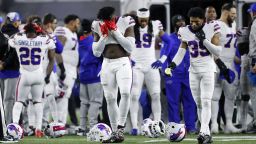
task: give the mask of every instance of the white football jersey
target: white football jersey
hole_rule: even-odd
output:
[[[66,41],[64,45],[63,46],[63,51],[62,53],[64,64],[68,64],[74,67],[77,67],[79,59],[78,50],[78,38],[76,33],[71,31],[71,30],[65,27],[57,27],[54,32],[54,35],[59,36],[64,36],[66,39]]]
[[[179,28],[178,35],[181,40],[182,41],[187,43],[189,51],[190,51],[190,66],[189,71],[196,73],[199,72],[207,72],[211,71],[216,72],[216,65],[215,63],[212,55],[203,44],[199,42],[200,41],[196,38],[195,34],[192,29],[191,26],[188,25],[184,27]],[[208,39],[210,41],[216,33],[219,33],[219,24],[213,21],[205,24],[204,25],[203,30],[205,33],[206,39]]]
[[[57,27],[54,32],[55,35],[58,36],[64,36],[66,39],[66,41],[64,45],[63,46],[63,50],[62,55],[64,64],[66,71],[67,74],[72,77],[75,78],[77,77],[77,67],[79,59],[78,48],[78,38],[76,33],[71,31],[71,30],[65,27]]]
[[[125,33],[126,29],[130,27],[135,25],[135,22],[133,18],[129,16],[125,16],[127,17],[117,17],[116,21],[116,25],[119,31],[123,34]],[[101,30],[100,29],[100,25],[104,23],[102,22],[104,21],[96,20],[94,22],[93,20],[92,27],[91,26],[92,30],[92,31],[96,33],[100,36],[102,36]],[[109,44],[118,44],[118,43],[115,39],[114,37],[109,34],[106,41],[106,45]]]
[[[236,33],[236,24],[237,23],[233,22],[231,27],[230,27],[225,23],[222,21],[218,20],[217,22],[220,26],[220,43],[222,47],[222,51],[220,55],[221,60],[225,61],[223,62],[233,63],[234,58],[236,51],[236,44],[237,40]]]
[[[135,61],[137,63],[150,63],[150,64],[156,60],[155,53],[155,40],[156,36],[158,36],[160,31],[164,29],[163,28],[162,23],[158,20],[154,21],[152,21],[152,25],[153,31],[152,35],[148,33],[148,26],[147,26],[144,28],[139,27],[140,35],[140,39],[138,40],[136,40],[136,48],[132,51],[131,55],[131,59]]]
[[[11,39],[9,39],[9,44],[10,46],[15,48],[17,52],[20,61],[21,69],[21,70],[32,71],[34,71],[40,68],[42,68],[43,59],[48,49],[55,49],[55,45],[54,41],[47,36],[46,35],[42,35],[38,36],[35,38],[27,38],[26,34],[24,33],[18,33]]]
[[[43,62],[42,63],[44,72],[46,73],[47,68],[49,61],[47,54],[43,59]],[[53,33],[49,33],[49,37],[47,34],[48,37],[54,41],[54,45],[56,48],[55,42],[56,44],[56,39],[54,39],[54,34]]]

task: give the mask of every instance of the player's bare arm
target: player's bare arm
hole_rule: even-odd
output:
[[[211,43],[217,46],[221,45],[220,44],[220,33],[216,33],[213,37],[211,41]]]
[[[237,64],[241,64],[241,59],[239,57],[235,56],[234,57],[234,62]]]
[[[49,78],[53,69],[54,63],[55,54],[55,50],[53,49],[49,49],[48,52],[48,57],[49,61],[46,72],[46,78],[50,79]]]

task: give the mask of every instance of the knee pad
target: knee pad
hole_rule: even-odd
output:
[[[242,95],[241,98],[243,101],[249,101],[250,99],[250,95]]]

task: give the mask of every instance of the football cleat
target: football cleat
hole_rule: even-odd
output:
[[[121,128],[119,129],[115,132],[112,132],[112,133],[109,139],[101,141],[103,142],[101,143],[120,143],[124,141],[124,130],[125,129]]]
[[[36,129],[35,132],[35,136],[38,138],[40,138],[44,136],[44,133],[40,130]]]
[[[199,134],[197,138],[198,142],[198,144],[210,144],[214,141],[212,141],[212,136],[206,134],[200,133]]]

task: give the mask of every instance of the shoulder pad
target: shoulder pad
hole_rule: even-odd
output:
[[[64,28],[59,26],[59,27],[56,28],[54,32],[55,35],[58,36],[63,36],[67,33],[66,32]]]
[[[127,25],[127,27],[134,26],[135,24],[135,20],[130,16],[124,16],[121,18],[125,20],[124,21],[125,25]]]
[[[95,20],[92,22],[91,29],[92,31],[96,32],[97,26],[100,21],[99,20]]]

